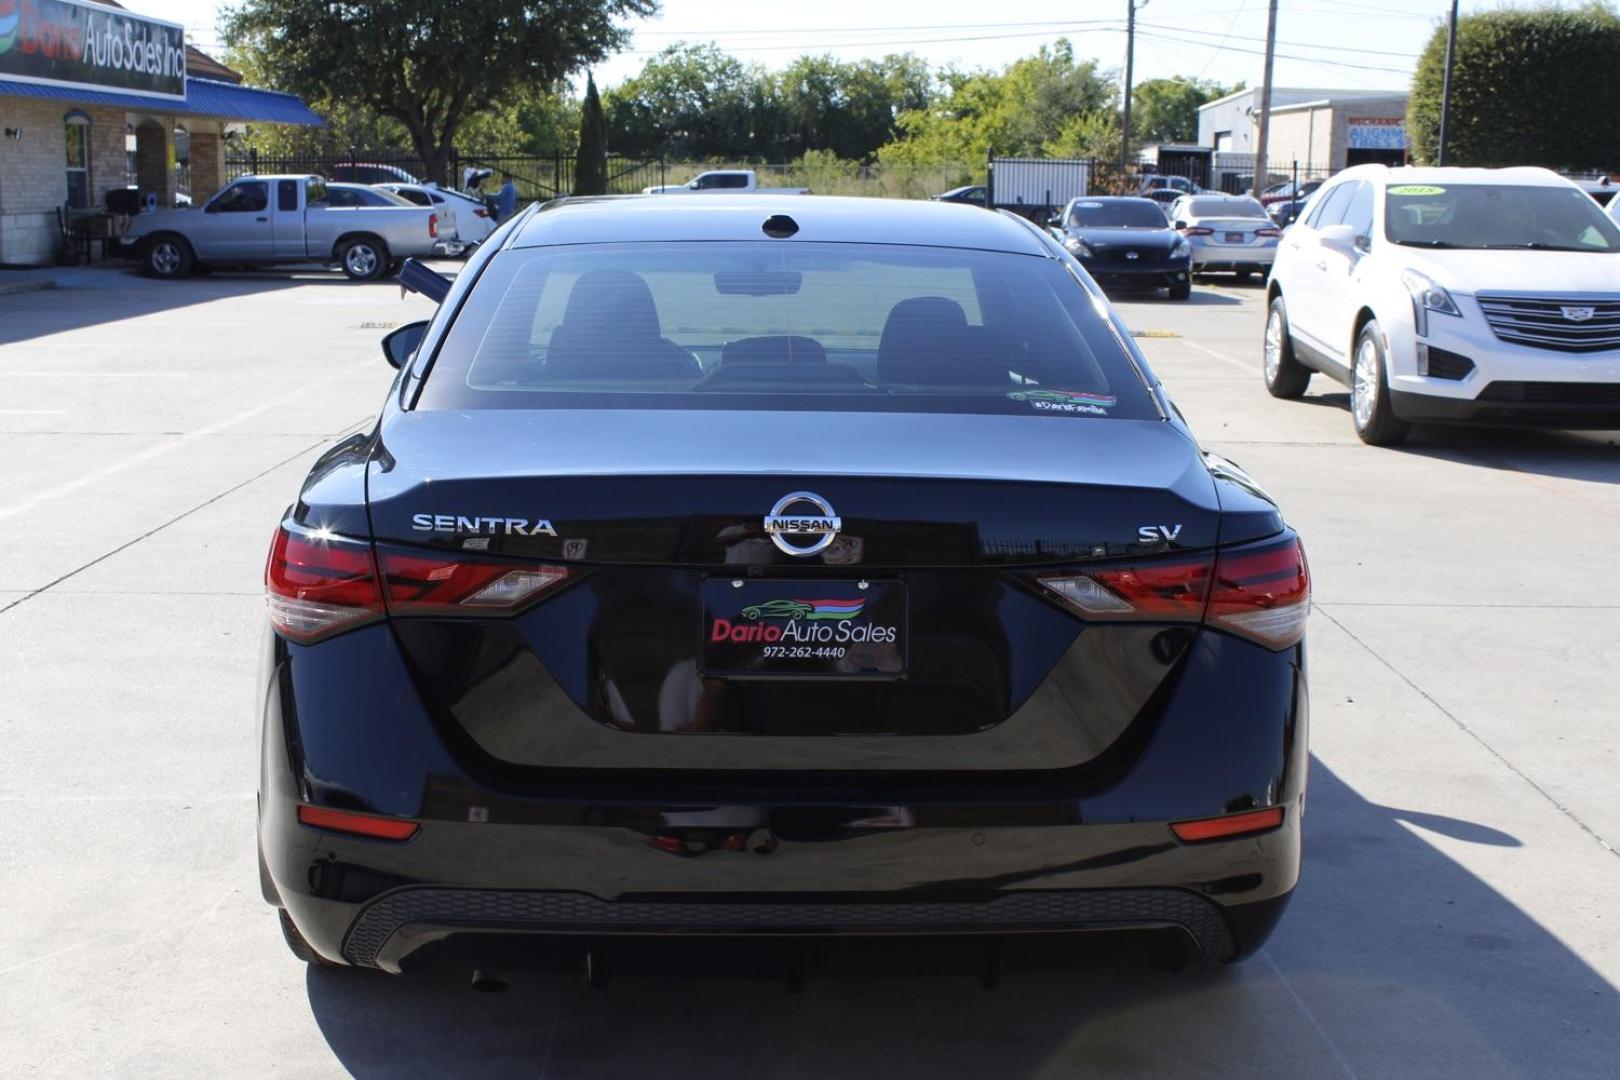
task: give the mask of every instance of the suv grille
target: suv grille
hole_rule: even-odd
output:
[[[1620,384],[1608,383],[1494,381],[1482,390],[1476,400],[1483,402],[1583,406],[1606,405],[1620,405]]]
[[[1541,298],[1480,295],[1478,299],[1490,327],[1501,341],[1568,352],[1589,352],[1620,349],[1620,298]],[[1571,318],[1569,312],[1577,312],[1577,318]],[[1584,319],[1578,316],[1589,312]]]

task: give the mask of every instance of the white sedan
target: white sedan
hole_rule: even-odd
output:
[[[419,206],[432,206],[440,216],[440,234],[446,237],[446,253],[454,256],[470,251],[490,235],[498,224],[492,212],[479,200],[456,191],[431,185],[389,182],[375,185]]]
[[[1303,218],[1286,232],[1269,282],[1264,351],[1265,384],[1276,398],[1297,398],[1317,372],[1350,386],[1354,427],[1363,441],[1380,446],[1400,442],[1413,422],[1537,425],[1560,428],[1620,429],[1620,228],[1575,184],[1546,169],[1399,168],[1371,165],[1344,170],[1316,194]]]

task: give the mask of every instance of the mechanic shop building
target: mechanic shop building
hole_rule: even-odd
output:
[[[1371,163],[1404,165],[1407,155],[1405,120],[1408,99],[1405,93],[1362,90],[1277,87],[1272,90],[1267,170],[1274,178],[1288,179],[1297,164],[1300,179],[1323,178],[1349,166]],[[1259,118],[1258,91],[1252,88],[1238,91],[1199,107],[1199,145],[1214,148],[1214,173],[1252,174]]]
[[[247,122],[322,125],[322,121],[295,96],[241,85],[242,77],[185,43],[183,27],[95,0],[0,0],[0,265],[36,265],[54,262],[63,244],[64,219],[92,232],[116,229],[129,204],[171,206],[179,196],[199,202],[223,186],[225,143],[231,125]],[[139,195],[115,195],[109,207],[108,194],[132,189]]]

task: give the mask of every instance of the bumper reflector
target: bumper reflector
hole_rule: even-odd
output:
[[[1268,809],[1207,819],[1173,823],[1170,828],[1181,841],[1190,842],[1227,838],[1264,831],[1280,826],[1283,820],[1284,811],[1280,806]]]
[[[404,819],[340,811],[300,803],[297,814],[300,823],[309,826],[354,835],[393,840],[405,840],[415,835],[419,829],[419,823]]]

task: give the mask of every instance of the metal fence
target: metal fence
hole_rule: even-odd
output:
[[[420,157],[410,154],[357,152],[352,154],[284,157],[263,155],[253,150],[226,156],[226,181],[248,174],[311,174],[372,184],[389,180],[420,181],[429,173]],[[447,186],[464,188],[469,169],[490,169],[493,178],[482,183],[484,192],[491,192],[500,185],[502,173],[511,173],[522,200],[547,200],[572,192],[576,163],[575,155],[530,155],[498,152],[486,153],[451,153],[446,170]],[[664,160],[608,157],[606,164],[608,194],[636,193],[646,187],[666,184],[667,171]]]

